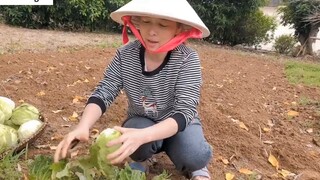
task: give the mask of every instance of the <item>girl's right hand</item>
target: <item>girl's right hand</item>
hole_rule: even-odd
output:
[[[88,141],[89,137],[89,128],[85,128],[81,127],[78,126],[78,127],[66,135],[62,141],[58,145],[54,155],[54,161],[55,163],[59,162],[59,160],[66,158],[67,154],[67,153],[70,148],[71,143],[75,140],[86,141]]]

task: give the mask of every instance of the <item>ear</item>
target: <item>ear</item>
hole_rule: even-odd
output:
[[[183,30],[182,24],[181,23],[177,23],[177,29],[175,35],[176,35],[180,34]]]

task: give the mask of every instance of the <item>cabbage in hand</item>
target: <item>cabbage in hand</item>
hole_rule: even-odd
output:
[[[31,105],[27,103],[24,103],[22,104],[13,110],[12,115],[10,119],[12,122],[13,123],[17,125],[21,125],[25,123],[30,120],[39,119],[39,116],[40,114],[37,108],[32,105]]]
[[[109,147],[107,145],[108,142],[115,139],[119,138],[121,135],[121,133],[120,132],[116,130],[111,128],[107,128],[100,133],[96,140],[92,145],[90,149],[90,153],[95,159],[96,162],[97,160],[98,165],[100,168],[105,167],[110,164],[109,160],[107,159],[107,155],[115,151],[119,148],[120,148],[121,144],[120,145],[116,145]]]

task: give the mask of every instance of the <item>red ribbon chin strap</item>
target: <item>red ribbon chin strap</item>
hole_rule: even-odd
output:
[[[143,40],[139,32],[133,24],[132,24],[130,16],[123,16],[122,19],[124,23],[124,26],[122,32],[123,44],[126,44],[129,40],[127,32],[127,26],[129,26],[132,32],[135,36],[147,50],[156,53],[163,52],[167,52],[174,49],[175,48],[179,45],[181,44],[189,38],[202,38],[202,32],[199,30],[195,28],[191,28],[190,30],[180,33],[165,44],[154,51],[147,49]]]

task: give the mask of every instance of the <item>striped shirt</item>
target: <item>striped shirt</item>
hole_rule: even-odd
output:
[[[199,103],[201,83],[202,83],[201,74],[200,62],[197,52],[183,44],[180,45],[173,50],[169,51],[164,61],[158,68],[151,72],[145,71],[145,63],[144,59],[145,49],[137,39],[118,49],[115,56],[104,72],[104,77],[99,83],[89,99],[87,103],[94,103],[100,106],[103,114],[115,99],[121,90],[125,91],[128,101],[128,117],[141,116],[151,119],[156,122],[163,120],[170,117],[177,121],[179,131],[183,131],[198,115],[196,107]]]

